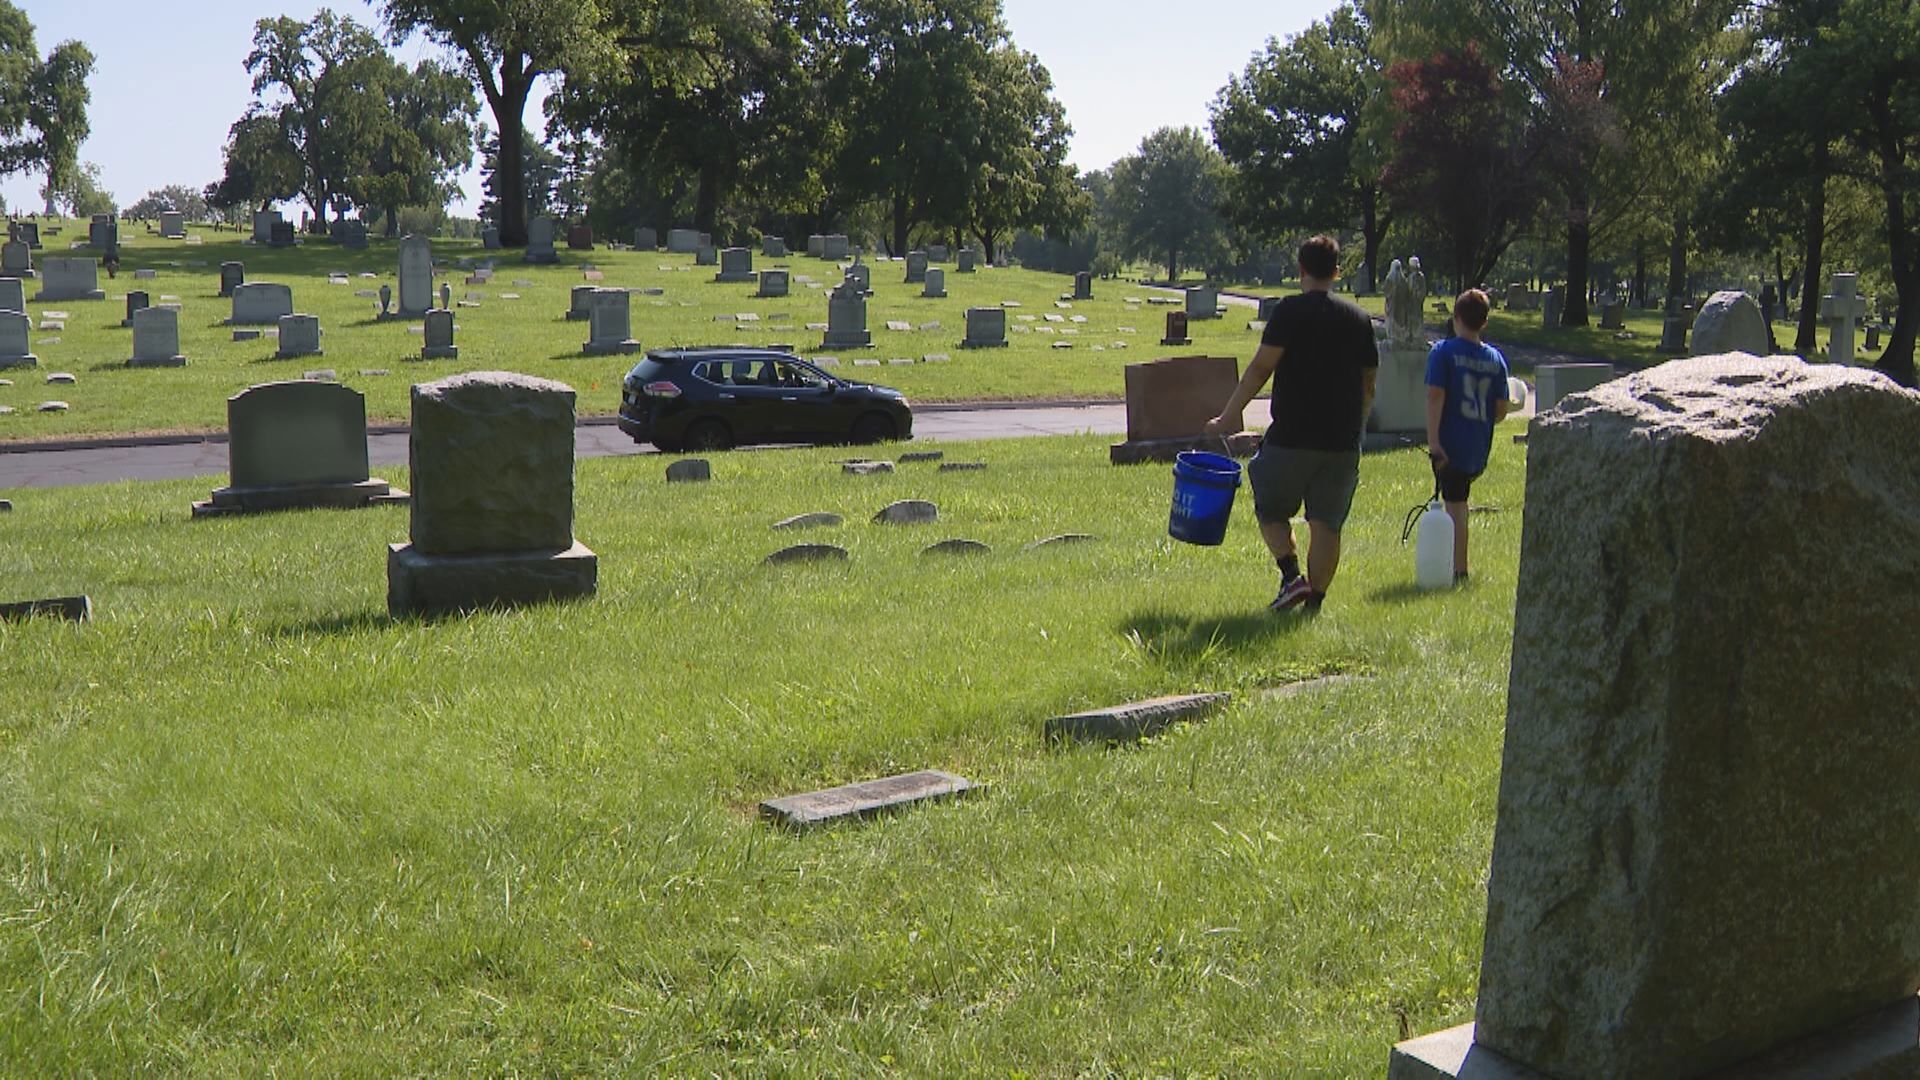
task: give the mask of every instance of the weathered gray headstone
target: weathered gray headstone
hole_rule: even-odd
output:
[[[13,278],[32,278],[38,276],[32,267],[31,248],[24,242],[17,240],[11,240],[0,246],[0,277]]]
[[[657,231],[650,227],[640,227],[635,230],[633,242],[635,249],[646,252],[651,252],[658,249],[659,243]]]
[[[343,223],[338,239],[339,243],[348,250],[365,250],[368,246],[368,230],[365,221],[356,220]]]
[[[271,241],[273,228],[282,220],[279,211],[255,211],[252,220],[252,240],[257,244],[266,244]]]
[[[468,373],[414,387],[410,461],[414,487],[410,544],[389,547],[389,609],[395,616],[455,611],[593,594],[597,578],[597,557],[573,539],[574,390],[560,383],[502,372]]]
[[[624,289],[601,289],[594,289],[591,299],[589,340],[583,347],[583,352],[589,355],[623,355],[637,353],[641,348],[641,343],[631,337],[630,306],[630,294]]]
[[[713,281],[719,283],[742,283],[755,280],[753,268],[753,253],[751,249],[743,247],[732,247],[723,250],[720,254],[720,268]]]
[[[956,273],[969,274],[975,272],[978,259],[978,252],[970,247],[962,247],[956,253]]]
[[[961,538],[954,538],[938,542],[923,549],[920,554],[924,556],[967,555],[982,555],[991,553],[991,547],[983,542]]]
[[[150,306],[150,297],[147,292],[140,290],[130,290],[125,297],[126,315],[121,324],[123,328],[131,327],[133,323],[133,317],[136,312]]]
[[[1006,309],[998,307],[977,307],[967,309],[965,338],[961,344],[961,348],[995,348],[1008,346]]]
[[[268,243],[270,247],[281,248],[294,246],[298,243],[293,222],[288,221],[276,221],[271,225]]]
[[[842,524],[844,520],[840,515],[829,512],[812,512],[787,518],[775,523],[772,528],[776,530],[787,530],[824,527],[836,527]]]
[[[89,225],[88,247],[109,254],[118,253],[118,223],[109,216],[103,217],[96,217]]]
[[[38,358],[31,353],[30,338],[32,323],[31,318],[22,312],[0,311],[0,369],[38,366]]]
[[[1161,697],[1119,706],[1051,718],[1045,724],[1044,735],[1047,742],[1135,742],[1154,736],[1174,724],[1202,717],[1227,705],[1232,698],[1227,692]]]
[[[309,356],[324,356],[321,344],[322,331],[318,317],[310,314],[297,314],[291,313],[278,318],[278,347],[276,353],[277,359],[291,359]]]
[[[938,520],[938,506],[930,501],[911,499],[897,501],[880,510],[873,519],[876,524],[917,524],[930,523]]]
[[[946,298],[945,275],[944,269],[939,267],[929,267],[926,272],[923,298],[939,299]]]
[[[7,311],[25,314],[26,309],[24,284],[18,279],[0,277],[0,311]]]
[[[1610,297],[1602,299],[1600,328],[1606,330],[1619,330],[1624,328],[1624,318],[1626,310],[1626,302]]]
[[[9,221],[8,239],[23,243],[31,250],[38,250],[42,247],[39,223],[31,221]]]
[[[98,261],[91,257],[49,257],[41,263],[41,290],[34,299],[39,302],[82,300],[103,300],[106,294],[98,286]]]
[[[1605,363],[1573,363],[1569,364],[1542,364],[1535,368],[1535,393],[1536,411],[1543,412],[1555,408],[1561,400],[1573,394],[1585,393],[1615,378],[1613,365]]]
[[[763,238],[762,247],[762,256],[769,258],[785,258],[790,255],[784,238],[776,236],[768,236]]]
[[[841,349],[870,347],[873,339],[867,325],[867,299],[860,290],[853,288],[836,288],[829,296],[828,327],[821,348],[826,349]]]
[[[829,234],[824,238],[823,251],[823,258],[834,261],[842,260],[848,258],[851,253],[851,245],[849,237],[843,234]]]
[[[1713,294],[1696,315],[1691,334],[1691,350],[1694,355],[1715,355],[1737,352],[1758,356],[1768,356],[1771,352],[1765,318],[1754,298],[1741,291],[1723,291]]]
[[[1075,274],[1075,283],[1073,293],[1073,297],[1076,301],[1093,299],[1093,273],[1086,271],[1080,271]]]
[[[699,234],[696,230],[688,229],[673,229],[668,232],[667,247],[667,252],[671,254],[694,254],[700,246]]]
[[[231,295],[231,316],[227,323],[237,326],[277,325],[281,318],[293,312],[290,286],[282,283],[252,282],[236,286]]]
[[[718,249],[710,245],[703,244],[695,250],[695,266],[718,266]]]
[[[822,544],[800,544],[786,547],[767,556],[764,562],[770,565],[824,561],[847,561],[851,555],[846,549],[836,545]]]
[[[498,250],[502,249],[501,233],[498,227],[490,226],[482,229],[483,250]]]
[[[568,321],[590,321],[592,311],[592,299],[597,287],[589,284],[570,287],[570,307],[565,316]]]
[[[550,216],[542,216],[534,219],[528,224],[528,238],[522,261],[529,264],[554,264],[558,262],[558,255],[555,249],[555,223]]]
[[[870,296],[873,292],[871,284],[871,267],[863,262],[846,268],[841,287],[857,289],[864,294]]]
[[[1185,289],[1185,313],[1189,321],[1219,318],[1219,295],[1217,289],[1206,286],[1196,286]]]
[[[433,306],[433,272],[431,246],[427,238],[416,235],[408,235],[399,242],[399,264],[398,315],[403,318],[418,318]]]
[[[220,284],[219,295],[223,298],[229,298],[237,288],[245,282],[244,264],[236,261],[228,261],[220,263]]]
[[[455,317],[452,311],[440,309],[427,312],[424,317],[424,342],[421,352],[421,358],[426,360],[443,359],[457,359],[459,350],[454,341],[455,331]]]
[[[161,237],[168,239],[184,239],[186,235],[185,221],[184,214],[178,211],[170,210],[160,211],[158,230]]]
[[[1541,303],[1542,321],[1542,329],[1559,330],[1564,308],[1564,287],[1556,286],[1546,291]]]
[[[805,829],[847,819],[866,817],[911,805],[963,796],[976,789],[976,785],[963,777],[934,769],[804,794],[768,800],[759,805],[763,815],[791,828]]]
[[[365,402],[360,393],[337,383],[303,380],[256,385],[228,399],[230,484],[193,508],[196,517],[299,508],[351,508],[405,500],[407,493],[395,490],[385,481],[369,476]]]
[[[1920,914],[1920,739],[1914,738],[1914,702],[1920,698],[1911,553],[1920,542],[1920,474],[1905,451],[1920,441],[1920,397],[1873,372],[1790,359],[1725,356],[1681,360],[1602,386],[1573,409],[1533,420],[1509,692],[1475,1028],[1446,1033],[1473,1042],[1458,1076],[1653,1077],[1887,1077],[1920,1075]],[[1417,1042],[1396,1048],[1390,1078],[1448,1076]]]
[[[667,467],[665,475],[667,483],[689,483],[706,482],[712,480],[711,463],[705,458],[688,458],[674,461]]]
[[[911,284],[918,283],[924,284],[930,261],[926,252],[922,250],[908,251],[905,260],[905,283]]]
[[[171,306],[142,307],[132,312],[129,320],[132,330],[132,357],[127,361],[129,367],[177,367],[186,365],[187,359],[180,351],[179,310]]]

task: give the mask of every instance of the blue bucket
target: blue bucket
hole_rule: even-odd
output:
[[[1175,482],[1169,528],[1169,533],[1174,539],[1201,546],[1219,546],[1224,540],[1236,491],[1241,482],[1242,466],[1230,457],[1202,451],[1186,451],[1178,455],[1174,469]]]

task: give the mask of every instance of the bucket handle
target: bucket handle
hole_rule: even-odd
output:
[[[1401,543],[1406,544],[1417,527],[1420,515],[1425,512],[1432,503],[1439,500],[1441,496],[1440,480],[1436,474],[1433,492],[1429,499],[1413,507],[1408,513],[1404,521]]]

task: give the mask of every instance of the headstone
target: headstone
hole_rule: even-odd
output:
[[[592,299],[597,287],[589,284],[573,286],[570,290],[570,306],[564,317],[569,321],[587,321],[591,319]]]
[[[1821,299],[1820,320],[1828,325],[1829,333],[1829,362],[1836,364],[1850,364],[1854,361],[1856,323],[1866,317],[1867,305],[1865,298],[1857,295],[1857,273],[1837,273],[1831,276],[1829,294]]]
[[[990,554],[992,550],[990,546],[982,542],[970,539],[956,538],[940,541],[921,550],[921,556],[980,555]]]
[[[257,244],[266,244],[271,241],[274,225],[282,220],[278,211],[262,211],[254,212],[252,219],[252,240]]]
[[[405,501],[407,493],[393,489],[386,481],[370,477],[364,398],[360,393],[335,382],[304,380],[255,385],[228,399],[230,486],[214,491],[210,500],[193,504],[194,517],[301,508],[357,508],[379,503]]]
[[[38,250],[42,248],[39,223],[31,221],[11,221],[9,225],[9,239],[23,243],[31,250]]]
[[[126,315],[121,324],[123,328],[132,327],[135,313],[150,306],[150,297],[147,292],[139,290],[132,290],[126,296],[125,300],[126,308]]]
[[[1602,299],[1600,328],[1604,330],[1619,330],[1624,329],[1624,318],[1626,310],[1625,302],[1614,297],[1609,296]]]
[[[0,621],[15,622],[43,616],[77,622],[91,622],[92,608],[90,597],[86,595],[75,596],[0,603]]]
[[[842,288],[854,288],[866,295],[872,295],[871,278],[871,267],[863,263],[857,263],[846,268],[842,284]]]
[[[184,214],[178,211],[170,210],[163,210],[159,216],[159,234],[162,238],[171,239],[184,239],[186,235]]]
[[[710,461],[702,458],[688,458],[673,462],[667,467],[665,475],[667,483],[686,483],[709,482],[712,477]]]
[[[31,252],[30,246],[20,240],[11,240],[0,246],[0,277],[13,278],[30,278],[38,276],[32,267]]]
[[[322,356],[320,323],[318,317],[310,314],[290,314],[282,315],[278,320],[278,348],[276,354],[277,359],[291,359],[308,356]]]
[[[593,233],[590,226],[585,223],[571,226],[567,233],[567,245],[570,250],[588,251],[593,250],[594,244]]]
[[[78,300],[104,300],[106,294],[98,286],[98,261],[90,257],[50,257],[43,261],[41,269],[41,290],[34,299],[39,302]]]
[[[828,327],[821,348],[828,349],[863,348],[872,346],[872,338],[867,326],[867,299],[859,289],[842,287],[834,289],[829,295],[828,314]]]
[[[396,618],[593,595],[597,579],[597,557],[573,538],[575,393],[558,382],[501,372],[480,372],[413,387],[410,462],[415,491],[411,511],[411,544],[390,546],[388,609]]]
[[[454,343],[455,317],[452,311],[442,309],[429,311],[424,315],[424,343],[420,355],[423,360],[454,359],[458,358],[458,348]]]
[[[806,829],[844,820],[862,818],[912,805],[949,799],[965,795],[977,787],[970,780],[934,769],[799,795],[767,800],[759,805],[762,815],[792,829]]]
[[[1226,706],[1232,699],[1228,693],[1209,693],[1161,697],[1112,707],[1050,718],[1043,727],[1046,742],[1098,742],[1107,743],[1138,742],[1156,735],[1176,723],[1199,719]]]
[[[128,367],[178,367],[186,365],[187,359],[180,350],[179,310],[172,306],[150,307],[144,306],[132,312],[129,319],[132,330],[132,356],[127,362]]]
[[[851,555],[845,548],[828,544],[800,544],[786,547],[767,556],[764,562],[769,565],[776,565],[830,561],[847,561]]]
[[[1691,349],[1693,355],[1715,355],[1738,352],[1767,357],[1771,352],[1767,322],[1757,302],[1747,293],[1736,291],[1722,291],[1714,294],[1701,308],[1693,323]]]
[[[950,261],[951,257],[949,246],[942,244],[933,244],[928,247],[928,254],[931,261],[935,263],[944,263]]]
[[[116,253],[118,249],[118,233],[117,222],[110,217],[97,217],[89,224],[88,246],[95,250],[110,254]]]
[[[398,316],[404,318],[418,318],[433,306],[433,266],[430,240],[422,236],[408,235],[401,240],[399,246],[399,296]]]
[[[743,247],[730,247],[720,253],[720,268],[714,279],[718,283],[743,283],[755,280],[752,249]]]
[[[825,259],[826,237],[822,234],[814,234],[809,236],[807,244],[807,252],[809,257],[821,259]]]
[[[1515,282],[1508,284],[1503,305],[1509,312],[1519,312],[1532,310],[1534,303],[1534,295],[1524,283]]]
[[[872,520],[877,524],[923,524],[938,521],[938,509],[936,504],[926,500],[909,499],[896,501],[879,511]]]
[[[1541,306],[1543,329],[1554,330],[1559,329],[1564,308],[1564,287],[1555,287],[1546,291]]]
[[[1605,363],[1573,363],[1569,364],[1542,364],[1535,367],[1535,407],[1538,412],[1545,412],[1556,407],[1560,401],[1571,395],[1585,393],[1614,379],[1615,373],[1613,365]]]
[[[522,261],[528,264],[550,265],[558,263],[558,256],[554,246],[554,235],[555,225],[552,217],[543,216],[532,219],[528,226],[528,238]]]
[[[1664,317],[1662,337],[1659,348],[1668,355],[1676,355],[1685,354],[1687,350],[1687,337],[1693,322],[1691,306],[1687,306],[1674,310],[1669,310]]]
[[[997,348],[1008,346],[1006,309],[998,307],[976,307],[967,309],[965,337],[961,344],[961,348]]]
[[[1881,348],[1881,327],[1877,324],[1872,324],[1866,327],[1864,348],[1868,353],[1878,352]]]
[[[849,257],[851,253],[851,245],[849,237],[843,234],[831,234],[825,237],[824,252],[824,258],[833,261],[843,260]]]
[[[771,528],[784,531],[808,528],[837,527],[845,522],[841,515],[829,512],[811,512],[787,518],[775,523]]]
[[[1219,318],[1219,295],[1217,289],[1206,286],[1195,286],[1185,290],[1185,313],[1188,320],[1206,320]]]
[[[1191,442],[1203,437],[1203,425],[1217,415],[1222,404],[1228,400],[1239,381],[1238,362],[1229,357],[1182,357],[1126,365],[1124,373],[1128,444],[1176,440]]]
[[[0,277],[0,311],[7,311],[25,314],[26,309],[24,285],[19,279]]]
[[[695,250],[695,266],[718,266],[718,250],[712,246],[703,244]]]
[[[355,220],[344,223],[339,236],[339,242],[344,247],[350,250],[366,250],[368,246],[368,230],[365,221]]]
[[[1086,271],[1080,271],[1075,274],[1073,296],[1076,301],[1093,299],[1093,273]]]
[[[1887,1077],[1920,1075],[1920,940],[1912,898],[1920,892],[1920,741],[1913,738],[1915,623],[1910,582],[1920,477],[1903,451],[1920,441],[1920,397],[1875,373],[1784,358],[1728,356],[1682,360],[1609,384],[1574,409],[1532,423],[1505,732],[1475,1025],[1448,1034],[1471,1044],[1461,1076],[1655,1077]],[[1418,1042],[1397,1047],[1389,1077],[1441,1076]]]
[[[633,242],[636,249],[641,251],[650,252],[657,250],[659,246],[658,235],[656,229],[649,227],[640,227],[635,229]]]
[[[716,247],[713,241],[711,234],[707,232],[700,232],[698,235],[698,247]]]
[[[484,250],[500,250],[502,246],[500,228],[492,226],[481,229],[481,236]]]
[[[1166,314],[1165,333],[1160,343],[1169,346],[1183,346],[1191,344],[1188,328],[1188,314],[1181,311],[1171,311]]]
[[[625,289],[593,289],[590,299],[590,339],[583,347],[583,352],[589,355],[625,355],[639,352],[642,345],[631,337],[630,314],[630,295]]]
[[[789,271],[784,270],[769,270],[760,272],[758,276],[759,286],[756,296],[760,298],[776,298],[788,296],[790,291]]]
[[[916,250],[908,252],[905,258],[905,282],[909,284],[919,283],[924,284],[929,265],[929,259],[925,251]]]
[[[297,242],[294,223],[288,221],[275,221],[271,225],[268,243],[270,247],[281,248],[295,246]]]
[[[282,283],[253,282],[238,285],[231,294],[232,311],[228,324],[237,326],[258,325],[277,325],[281,317],[292,314],[291,287]]]
[[[667,251],[671,254],[694,254],[700,246],[698,231],[687,229],[671,229],[668,234]]]
[[[929,267],[926,273],[924,290],[922,294],[923,298],[942,299],[947,297],[945,285],[945,269],[938,267]]]
[[[956,252],[956,272],[964,274],[975,272],[978,259],[978,252],[970,247],[963,247]]]
[[[38,366],[38,359],[30,351],[30,337],[32,326],[31,318],[22,312],[0,311],[0,369]]]
[[[223,298],[230,298],[233,294],[234,290],[245,282],[244,264],[236,261],[229,261],[220,263],[220,283],[219,296]]]
[[[762,250],[762,256],[769,258],[785,258],[790,255],[784,238],[776,236],[763,237]]]

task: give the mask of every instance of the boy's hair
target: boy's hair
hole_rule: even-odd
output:
[[[1299,250],[1298,259],[1300,267],[1305,274],[1325,280],[1333,279],[1338,270],[1339,244],[1333,237],[1323,234],[1312,237],[1304,242]]]
[[[1461,293],[1456,300],[1453,311],[1454,316],[1468,330],[1477,332],[1484,328],[1487,322],[1491,308],[1490,298],[1485,291],[1475,288]]]

